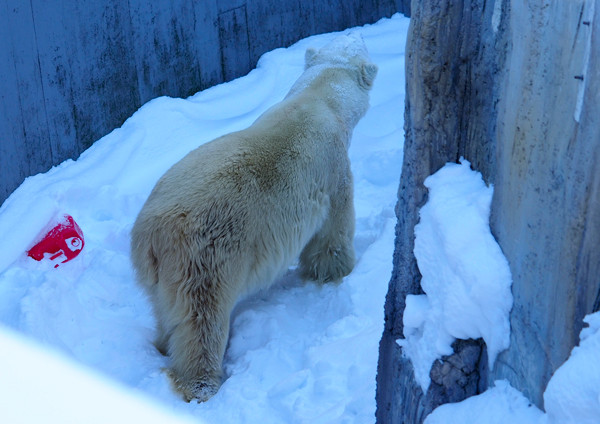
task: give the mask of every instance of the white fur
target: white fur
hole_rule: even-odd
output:
[[[368,94],[378,69],[370,62],[362,38],[351,35],[341,37],[319,51],[310,49],[306,55],[306,70],[283,101],[269,109],[247,129],[226,135],[197,148],[168,170],[156,185],[140,213],[132,230],[132,260],[140,282],[151,296],[158,325],[157,348],[172,358],[170,374],[176,388],[189,400],[205,401],[215,394],[221,383],[221,366],[228,336],[230,313],[240,296],[267,286],[299,256],[301,276],[320,282],[339,281],[352,270],[354,263],[353,239],[354,229],[353,186],[347,150],[353,128],[368,109]]]

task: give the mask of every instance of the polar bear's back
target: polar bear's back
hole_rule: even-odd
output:
[[[213,197],[216,193],[214,188],[225,184],[248,196],[253,189],[260,189],[260,195],[269,197],[282,195],[287,198],[295,192],[304,190],[308,179],[315,185],[325,186],[330,184],[334,168],[347,157],[345,143],[339,136],[340,130],[335,118],[326,108],[304,98],[297,98],[284,101],[268,110],[251,126],[244,130],[228,134],[201,146],[191,152],[168,171],[159,181],[154,191],[162,191],[161,196],[173,197],[173,201],[184,203],[192,201],[195,208],[204,196]],[[228,194],[236,197],[236,190]]]
[[[340,166],[349,166],[343,140],[335,139],[335,131],[323,136],[336,121],[329,120],[326,111],[308,107],[305,101],[293,99],[283,102],[263,115],[248,129],[226,135],[197,148],[177,163],[160,179],[140,213],[132,232],[133,243],[147,243],[155,252],[169,252],[169,244],[186,243],[186,252],[198,259],[203,257],[203,251],[217,240],[230,257],[209,259],[236,264],[232,269],[244,273],[246,288],[240,291],[251,291],[263,282],[267,284],[293,260],[322,224],[329,210],[329,195],[338,183],[332,176],[344,174],[331,169]],[[160,277],[149,268],[146,277],[147,283],[152,284]],[[148,259],[141,259],[135,264],[142,281],[145,277],[140,270]],[[221,272],[230,267],[222,265]]]

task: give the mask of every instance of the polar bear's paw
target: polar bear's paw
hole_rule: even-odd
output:
[[[312,280],[320,283],[339,282],[352,271],[355,261],[353,251],[349,249],[330,247],[321,251],[310,252],[310,249],[306,249],[301,255],[300,262],[300,274],[303,279]]]
[[[186,402],[190,402],[195,399],[199,403],[207,401],[215,395],[219,389],[221,385],[220,379],[210,378],[204,378],[198,377],[190,379],[185,379],[176,377],[173,371],[169,369],[168,375],[174,387],[183,397]]]

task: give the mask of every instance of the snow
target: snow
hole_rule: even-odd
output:
[[[197,419],[192,420],[192,416],[177,415],[163,407],[158,403],[151,404],[137,392],[109,380],[105,377],[66,359],[64,355],[39,345],[20,334],[6,328],[0,328],[0,338],[2,345],[0,352],[0,359],[2,375],[0,405],[2,422],[11,424],[26,423],[54,423],[69,424],[92,423],[103,424],[115,422],[141,422],[149,424],[169,423],[178,424],[200,423]]]
[[[183,402],[172,390],[162,369],[169,364],[152,346],[155,326],[148,300],[135,282],[129,258],[129,233],[136,216],[156,181],[170,166],[195,147],[218,136],[247,127],[266,109],[282,99],[302,71],[306,47],[320,48],[338,34],[315,35],[286,49],[278,49],[263,55],[256,69],[245,77],[203,91],[186,99],[161,97],[146,103],[120,127],[93,144],[77,161],[68,160],[45,173],[28,178],[0,208],[0,338],[4,347],[0,361],[0,399],[3,422],[74,422],[138,422],[157,411],[155,421],[170,413],[176,421],[182,413],[204,422],[319,423],[374,422],[375,380],[379,341],[383,328],[383,305],[391,270],[395,220],[394,209],[402,159],[404,92],[404,49],[409,20],[398,15],[373,25],[352,29],[363,36],[371,57],[380,69],[372,90],[370,110],[355,129],[350,151],[355,183],[357,266],[341,284],[321,287],[299,280],[292,270],[270,289],[242,301],[233,312],[231,335],[224,363],[227,379],[215,397],[203,404]],[[85,246],[77,258],[54,269],[51,263],[34,261],[25,254],[48,225],[61,219],[65,213],[72,215],[84,233]],[[140,419],[130,419],[138,411]]]
[[[548,424],[600,424],[600,364],[597,360],[600,356],[600,311],[584,317],[584,322],[588,324],[588,328],[583,328],[580,334],[580,344],[572,350],[571,356],[562,366],[557,369],[548,384],[544,394],[544,404],[548,417]]]
[[[474,423],[497,424],[530,424],[537,423],[543,418],[543,413],[529,402],[523,395],[504,380],[495,381],[495,386],[480,395],[471,397],[460,403],[442,405],[432,412],[425,420],[424,424]]]
[[[600,367],[598,360],[600,349],[600,311],[584,317],[584,322],[590,326],[581,330],[579,346],[574,348],[568,360],[555,371],[546,388],[544,395],[544,413],[532,404],[506,381],[496,381],[495,386],[480,395],[471,397],[459,403],[442,405],[433,411],[425,420],[425,424],[471,423],[498,424],[508,423],[521,424],[600,424]]]
[[[434,361],[453,352],[451,345],[455,339],[483,338],[486,342],[490,369],[498,353],[509,347],[510,335],[509,313],[512,307],[511,276],[508,263],[490,231],[489,217],[493,188],[485,185],[480,173],[471,170],[469,161],[462,159],[460,164],[447,164],[424,182],[429,191],[428,202],[420,209],[420,221],[415,227],[415,243],[414,252],[422,276],[421,285],[425,294],[407,296],[403,319],[405,339],[398,341],[414,366],[416,379],[425,393],[430,383],[429,372]]]
[[[425,393],[430,383],[429,372],[435,360],[452,353],[451,343],[457,338],[465,339],[483,337],[486,343],[491,368],[498,353],[509,346],[510,329],[509,314],[512,305],[511,278],[508,263],[491,234],[488,224],[493,188],[485,185],[480,173],[471,170],[469,161],[462,159],[460,164],[449,163],[424,181],[429,191],[428,202],[420,209],[420,222],[415,228],[415,254],[422,277],[421,285],[426,295],[407,295],[403,319],[405,338],[398,341],[413,364],[416,379]],[[544,394],[544,413],[505,380],[496,381],[493,386],[483,393],[458,403],[442,405],[434,410],[425,420],[425,424],[479,423],[486,424],[600,424],[600,414],[600,312],[586,316],[584,320],[589,326],[581,331],[579,346],[574,348],[569,359],[557,369],[548,384]]]

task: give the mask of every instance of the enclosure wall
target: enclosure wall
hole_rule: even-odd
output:
[[[95,141],[120,125],[144,103],[158,96],[186,97],[204,88],[245,75],[253,68],[262,54],[275,48],[287,46],[309,35],[333,31],[373,22],[409,8],[408,0],[340,0],[334,1],[220,0],[126,1],[114,0],[62,2],[3,0],[0,4],[0,145],[0,205],[28,175],[43,172],[69,158],[76,158]]]

